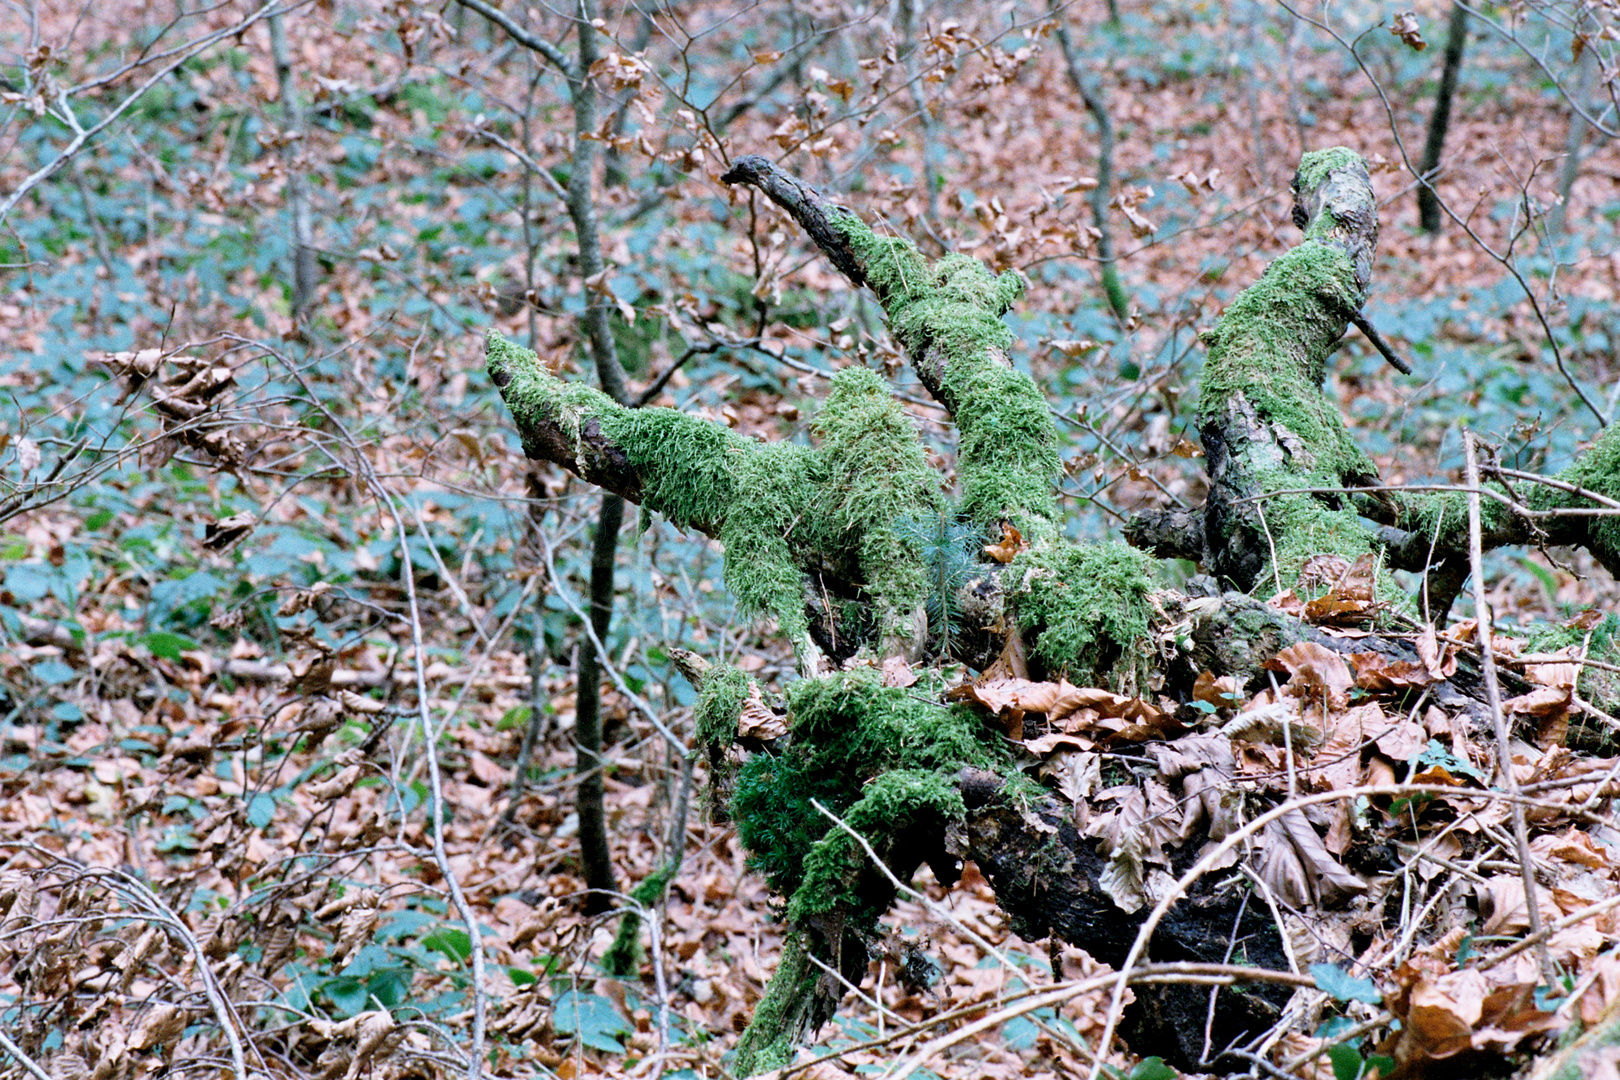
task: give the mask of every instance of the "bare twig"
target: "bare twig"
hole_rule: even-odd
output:
[[[1468,499],[1470,561],[1477,631],[1482,661],[1482,671],[1496,737],[1501,784],[1513,796],[1520,794],[1513,766],[1511,738],[1503,711],[1492,642],[1492,618],[1486,595],[1482,563],[1481,522],[1479,473],[1474,435],[1466,430],[1463,435],[1467,482],[1471,490]],[[1542,927],[1539,906],[1539,889],[1529,848],[1528,828],[1523,806],[1515,802],[1513,809],[1514,838],[1526,902],[1530,932],[1533,937],[1541,933]],[[1537,945],[1537,955],[1543,978],[1548,986],[1556,986],[1557,972],[1545,943]]]

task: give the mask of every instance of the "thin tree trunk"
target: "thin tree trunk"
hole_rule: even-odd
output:
[[[593,644],[588,639],[580,644],[576,704],[576,745],[579,782],[577,808],[579,816],[582,867],[589,892],[586,911],[595,914],[613,907],[617,886],[612,864],[605,819],[602,745],[601,690],[602,662]],[[605,643],[613,612],[615,567],[619,532],[623,522],[624,499],[605,492],[593,547],[591,569],[589,615],[597,640]]]
[[[1420,183],[1418,194],[1420,226],[1425,233],[1439,233],[1442,219],[1440,203],[1433,185],[1440,165],[1468,31],[1466,9],[1459,3],[1454,2],[1448,24],[1442,72],[1419,169]]]
[[[606,827],[601,761],[602,737],[600,680],[605,657],[599,657],[588,639],[580,644],[576,698],[576,769],[581,778],[577,799],[583,872],[589,890],[585,910],[594,914],[611,908],[616,885]],[[604,269],[594,195],[598,143],[593,138],[596,126],[596,92],[589,73],[599,54],[592,21],[597,13],[591,0],[579,0],[577,65],[569,78],[574,117],[575,145],[567,192],[568,209],[576,232],[582,277],[588,283]],[[614,568],[624,503],[618,496],[604,494],[593,547],[590,587],[590,617],[598,640],[606,644],[612,617]],[[586,285],[584,330],[601,389],[619,403],[629,405],[625,373],[617,355],[611,323],[609,300]]]
[[[1089,197],[1096,228],[1099,234],[1097,245],[1102,287],[1111,309],[1122,325],[1129,317],[1129,300],[1117,270],[1116,253],[1107,211],[1113,186],[1112,165],[1114,135],[1112,123],[1099,89],[1090,85],[1085,76],[1082,61],[1063,22],[1059,22],[1057,32],[1070,80],[1097,126],[1097,185]],[[1116,12],[1110,21],[1118,21]]]
[[[306,125],[303,107],[297,94],[282,16],[273,14],[268,20],[272,55],[286,128],[283,155],[286,172],[286,193],[292,228],[291,305],[294,324],[302,324],[313,299],[319,275],[312,220],[303,170],[298,152]]]
[[[1555,245],[1563,240],[1567,234],[1568,206],[1575,181],[1579,175],[1583,148],[1589,126],[1581,112],[1581,105],[1591,99],[1593,78],[1598,61],[1590,46],[1582,50],[1577,65],[1577,76],[1575,86],[1570,93],[1572,107],[1565,142],[1565,151],[1559,170],[1557,184],[1557,200],[1549,215],[1548,230]],[[1586,18],[1582,16],[1581,28],[1585,29]]]

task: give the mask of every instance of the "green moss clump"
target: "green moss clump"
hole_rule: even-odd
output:
[[[865,587],[871,598],[880,635],[888,639],[908,639],[912,636],[911,615],[924,601],[929,585],[920,547],[896,533],[897,522],[940,512],[937,474],[928,464],[915,424],[903,414],[883,379],[867,369],[852,367],[839,371],[813,425],[828,482],[825,490],[832,498],[825,512],[833,534],[825,539],[830,545],[855,541]]]
[[[982,737],[982,722],[966,709],[936,704],[946,688],[937,675],[927,675],[913,688],[884,687],[880,671],[866,667],[794,683],[788,690],[791,744],[781,755],[754,755],[739,771],[731,810],[752,866],[765,875],[771,888],[804,910],[822,910],[848,895],[798,894],[805,881],[810,854],[834,826],[812,804],[812,799],[843,818],[868,795],[867,786],[898,769],[909,775],[903,786],[919,796],[913,816],[942,805],[938,790],[928,789],[922,779],[931,774],[948,786],[964,764],[993,769],[1006,763]],[[880,852],[899,823],[871,818],[868,838]],[[865,912],[874,921],[881,907]]]
[[[1336,170],[1353,167],[1361,158],[1357,152],[1347,147],[1337,146],[1303,154],[1295,176],[1300,189],[1309,189],[1319,187],[1330,173]]]
[[[1613,424],[1603,430],[1592,447],[1573,465],[1559,474],[1558,479],[1609,498],[1620,500],[1620,424]],[[1620,516],[1605,516],[1593,520],[1589,526],[1590,548],[1610,569],[1620,564]],[[1540,487],[1535,498],[1537,508],[1548,508],[1592,505],[1590,500],[1551,488]]]
[[[861,221],[848,216],[838,223],[887,311],[892,333],[908,353],[919,360],[931,349],[940,350],[940,388],[959,428],[958,477],[963,515],[989,533],[1005,517],[1032,540],[1056,538],[1054,482],[1061,470],[1058,436],[1046,400],[1029,376],[1011,369],[1003,358],[1014,339],[1001,318],[1026,290],[1023,278],[1014,272],[992,275],[978,260],[954,254],[930,264],[908,240],[878,236]]]
[[[492,331],[487,342],[488,366],[526,441],[545,425],[560,428],[573,443],[574,457],[587,480],[609,464],[595,460],[603,440],[621,454],[640,479],[642,509],[663,514],[680,528],[699,527],[713,532],[725,547],[725,580],[744,615],[775,618],[801,655],[812,648],[805,608],[805,567],[836,565],[862,584],[875,614],[869,622],[886,640],[911,637],[911,615],[926,597],[926,575],[917,546],[899,541],[893,525],[902,517],[939,512],[938,478],[929,468],[916,431],[877,376],[861,368],[838,374],[814,426],[819,448],[788,443],[764,444],[667,408],[626,409],[590,388],[562,383],[544,371],[534,354]],[[525,453],[543,457],[545,448],[525,441]]]
[[[870,841],[880,857],[911,829],[936,829],[943,822],[959,820],[967,811],[953,779],[937,771],[899,769],[885,772],[864,787],[861,798],[841,816],[848,826]],[[845,830],[834,827],[812,846],[805,861],[803,882],[793,895],[787,913],[790,922],[801,923],[823,913],[846,912],[859,928],[875,924],[891,900],[885,889],[876,894],[862,884],[872,871],[867,853]]]
[[[1154,587],[1152,560],[1144,554],[1119,543],[1033,549],[1011,563],[1007,576],[1015,615],[1032,653],[1050,675],[1066,671],[1070,679],[1085,686],[1109,677],[1117,690],[1134,690],[1146,683],[1151,605],[1148,598]]]
[[[731,665],[715,665],[707,669],[702,676],[702,685],[695,708],[696,735],[698,744],[709,749],[728,749],[735,739],[742,707],[749,694],[752,681],[747,673]]]
[[[804,580],[794,550],[816,552],[824,530],[815,509],[818,494],[825,492],[827,476],[823,463],[811,448],[786,443],[751,445],[751,452],[730,463],[736,493],[718,534],[725,548],[724,579],[741,612],[750,617],[775,616],[783,633],[801,650],[808,639],[808,622],[804,609]]]

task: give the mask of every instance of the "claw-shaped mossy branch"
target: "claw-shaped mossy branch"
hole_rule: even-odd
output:
[[[535,354],[492,332],[487,341],[488,371],[510,409],[528,457],[553,461],[685,528],[695,528],[719,539],[725,547],[725,581],[745,615],[776,617],[806,667],[818,667],[805,610],[807,570],[833,575],[843,594],[858,594],[870,604],[879,640],[895,650],[920,641],[924,632],[914,621],[927,593],[926,575],[917,546],[898,539],[894,525],[903,518],[939,512],[938,478],[928,465],[917,433],[875,373],[857,367],[839,373],[811,429],[821,446],[759,442],[712,423],[660,408],[627,409],[596,390],[559,381],[544,370]]]
[[[1018,273],[991,274],[979,261],[952,254],[930,264],[908,239],[879,236],[860,219],[760,156],[739,157],[722,180],[753,185],[790,213],[841,271],[854,283],[870,285],[887,313],[892,331],[906,352],[921,381],[951,414],[959,429],[958,479],[962,492],[961,511],[969,520],[991,532],[1001,519],[1011,520],[1032,543],[1056,539],[1058,532],[1053,484],[1061,469],[1057,434],[1046,400],[1029,376],[1013,369],[1006,354],[1014,339],[1001,318],[1024,293],[1025,283]]]
[[[1365,163],[1354,151],[1340,147],[1304,155],[1294,182],[1296,223],[1307,232],[1305,241],[1273,262],[1259,281],[1237,296],[1205,339],[1210,347],[1200,394],[1199,419],[1213,491],[1205,512],[1205,536],[1217,575],[1245,590],[1259,583],[1292,587],[1306,558],[1329,551],[1353,560],[1375,543],[1345,499],[1277,492],[1298,489],[1331,489],[1376,481],[1377,469],[1354,442],[1337,409],[1321,388],[1327,357],[1365,298],[1377,228],[1376,204]]]

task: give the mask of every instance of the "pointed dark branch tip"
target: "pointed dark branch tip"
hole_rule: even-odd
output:
[[[844,232],[835,224],[841,220],[858,221],[853,214],[828,200],[811,186],[760,155],[745,155],[735,159],[720,180],[729,185],[743,184],[756,188],[789,213],[840,271],[856,286],[867,284],[865,270]]]

